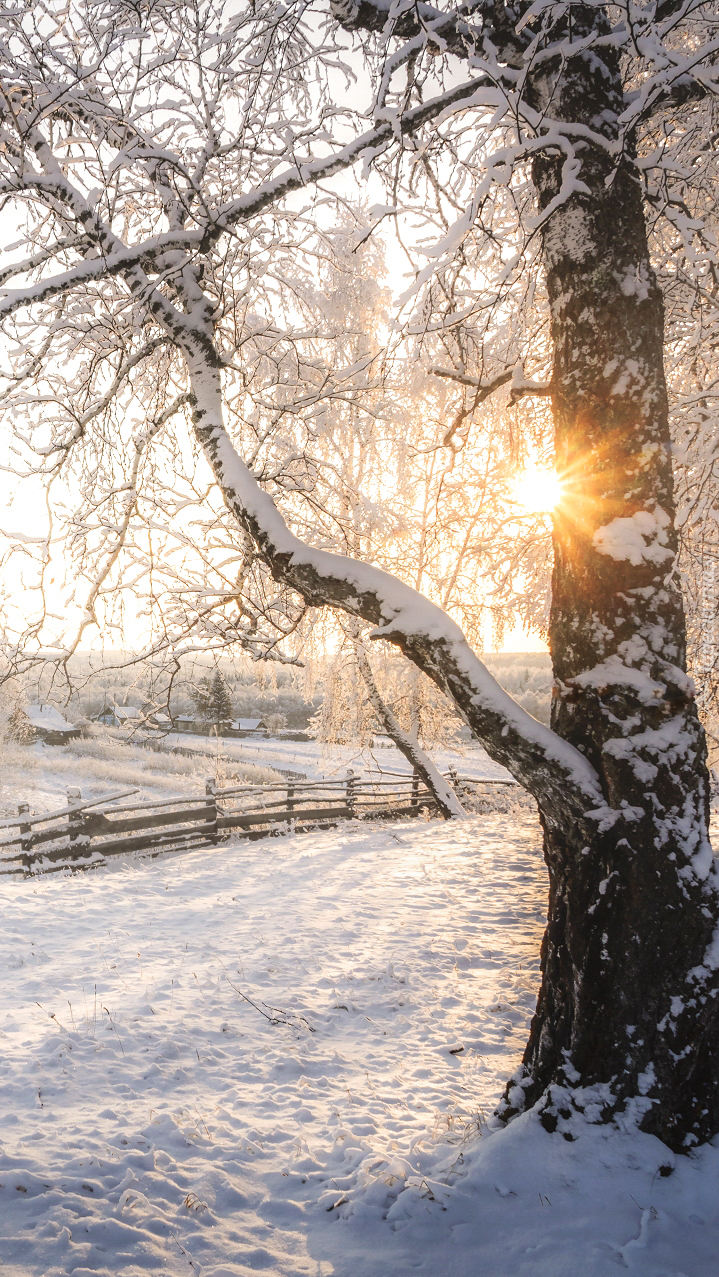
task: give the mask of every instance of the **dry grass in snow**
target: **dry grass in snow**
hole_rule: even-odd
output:
[[[37,813],[63,805],[68,786],[80,787],[84,797],[136,787],[140,796],[150,799],[176,795],[197,796],[203,792],[207,777],[217,778],[219,784],[229,779],[221,754],[193,757],[157,751],[132,744],[107,732],[99,730],[88,739],[71,741],[66,746],[22,745],[4,741],[2,778],[0,782],[0,814],[14,814],[20,801],[28,801]],[[253,783],[269,782],[280,778],[270,766],[239,762],[231,766],[232,776]]]

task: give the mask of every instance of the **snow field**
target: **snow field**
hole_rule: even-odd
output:
[[[435,822],[279,838],[91,873],[2,883],[5,924],[0,957],[6,994],[2,1018],[0,1250],[4,1273],[166,1272],[243,1273],[259,1268],[285,1274],[335,1271],[332,1260],[319,1270],[308,1249],[307,1219],[330,1220],[327,1208],[343,1196],[378,1222],[411,1176],[421,1176],[439,1141],[457,1151],[491,1109],[522,1046],[535,995],[545,887],[535,827],[518,834],[505,822],[491,819],[465,832]],[[492,883],[502,895],[498,911],[487,891]],[[343,1224],[330,1230],[341,1250]]]
[[[243,739],[222,738],[219,743],[220,753],[247,766],[281,767],[299,772],[311,779],[344,777],[349,767],[357,772],[376,771],[410,774],[412,770],[403,755],[392,745],[381,745],[372,749],[348,745],[328,744],[315,740],[299,742],[270,737],[254,739],[247,737]],[[493,761],[482,747],[474,743],[463,749],[431,749],[431,756],[437,767],[444,772],[453,765],[461,777],[511,779],[505,768]],[[212,755],[218,748],[215,740],[183,733],[169,733],[166,739],[168,747],[175,745],[188,747]]]
[[[84,797],[90,798],[129,789],[138,790],[137,799],[160,799],[172,796],[197,796],[204,792],[205,780],[217,774],[222,782],[222,767],[209,750],[206,759],[161,753],[115,738],[108,733],[93,739],[73,741],[66,746],[47,746],[40,744],[24,746],[3,742],[3,767],[0,782],[0,815],[16,814],[18,803],[28,801],[36,814],[65,806],[68,786],[80,787]],[[268,766],[251,764],[239,767],[249,783],[266,783],[278,778]]]
[[[652,1277],[707,1277],[716,1272],[719,1243],[719,1148],[677,1160],[652,1137],[574,1120],[575,1143],[544,1133],[533,1112],[494,1133],[491,1112],[522,1050],[536,994],[547,882],[534,818],[489,815],[456,825],[411,822],[277,838],[153,861],[129,860],[92,873],[0,882],[5,925],[0,943],[4,1004],[0,1020],[0,1268],[4,1277],[137,1277],[144,1273],[214,1277],[412,1277],[609,1277],[625,1268]]]
[[[138,800],[203,794],[206,778],[214,777],[220,786],[233,783],[235,776],[254,785],[278,781],[280,767],[306,775],[309,779],[344,778],[349,767],[360,773],[369,769],[409,774],[410,768],[400,753],[393,747],[369,751],[340,746],[325,746],[318,742],[289,742],[276,739],[251,740],[211,739],[179,733],[164,738],[162,751],[145,748],[111,732],[96,729],[92,739],[72,741],[66,746],[3,744],[3,767],[0,779],[0,816],[16,814],[18,803],[28,802],[35,814],[65,806],[67,787],[79,787],[85,798],[136,788]],[[452,751],[436,751],[436,764],[445,771],[452,763],[460,774],[480,778],[508,778],[508,773],[477,746],[462,754]],[[193,757],[171,752],[173,746],[193,751]]]

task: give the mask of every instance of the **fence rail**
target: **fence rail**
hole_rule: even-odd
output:
[[[206,782],[205,794],[196,798],[180,798],[115,805],[139,792],[135,789],[83,800],[79,789],[67,790],[68,804],[54,812],[32,815],[28,803],[19,804],[17,815],[0,820],[0,874],[37,874],[67,867],[82,868],[104,863],[108,857],[126,852],[184,850],[225,843],[233,832],[249,838],[264,837],[287,828],[298,830],[331,826],[342,820],[414,815],[436,806],[433,797],[416,774],[387,773],[368,779],[350,772],[343,780],[296,781],[217,788],[213,779]],[[451,770],[448,778],[461,793],[483,785],[513,785],[515,781],[464,779]]]

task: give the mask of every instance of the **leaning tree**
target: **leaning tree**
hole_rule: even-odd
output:
[[[673,226],[673,248],[710,290],[714,266],[681,149],[688,132],[711,159],[717,146],[712,118],[719,39],[713,5],[692,0],[610,5],[485,0],[456,7],[363,0],[310,4],[73,0],[61,8],[20,3],[0,14],[0,189],[10,245],[0,276],[0,316],[8,341],[2,398],[20,450],[33,455],[49,482],[69,484],[76,459],[100,536],[96,590],[100,592],[126,539],[147,454],[172,422],[174,443],[152,474],[158,518],[171,506],[185,539],[184,498],[167,476],[184,458],[177,423],[186,420],[238,530],[238,560],[257,563],[301,605],[340,609],[398,648],[452,698],[486,749],[538,799],[551,888],[541,990],[521,1071],[507,1088],[505,1115],[538,1102],[546,1127],[561,1130],[573,1106],[602,1121],[630,1107],[643,1126],[679,1150],[718,1132],[719,895],[708,835],[708,789],[704,741],[686,668],[684,616],[678,579],[661,296],[648,243],[646,208]],[[299,404],[283,372],[259,415],[272,424],[243,458],[242,414],[229,409],[249,393],[248,367],[272,361],[283,337],[247,303],[260,286],[303,311],[297,262],[344,195],[329,179],[360,162],[366,179],[388,191],[373,217],[395,222],[405,247],[410,223],[423,257],[403,302],[409,332],[429,334],[451,360],[442,370],[474,390],[463,419],[496,387],[551,398],[556,462],[565,490],[554,520],[554,574],[549,632],[555,679],[551,730],[535,721],[500,690],[446,612],[379,568],[323,549],[296,503],[306,479],[287,421]],[[506,343],[520,294],[523,306],[545,307],[550,376],[538,384],[531,343]],[[314,387],[310,399],[347,394],[367,370],[306,371],[298,353],[289,381]],[[145,423],[123,444],[125,421],[141,405]],[[112,485],[113,461],[127,465],[125,483]],[[93,521],[87,513],[73,527],[79,541]],[[257,614],[237,634],[257,633]]]

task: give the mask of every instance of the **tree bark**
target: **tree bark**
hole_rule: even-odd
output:
[[[587,188],[556,208],[542,232],[554,347],[553,391],[556,461],[567,491],[555,517],[550,642],[555,682],[551,727],[590,759],[617,820],[588,841],[582,828],[569,837],[542,813],[550,881],[548,925],[542,949],[542,985],[521,1075],[508,1088],[507,1113],[543,1098],[543,1119],[550,1129],[562,1124],[572,1104],[583,1105],[581,1088],[594,1087],[604,1117],[631,1102],[643,1126],[677,1150],[719,1131],[719,1007],[716,873],[708,837],[709,790],[704,737],[686,670],[683,604],[675,569],[674,501],[663,350],[663,305],[649,257],[639,177],[631,155],[617,161],[600,146],[583,148],[581,180]],[[554,67],[532,89],[555,119],[582,122],[615,137],[623,104],[618,58],[604,49],[600,75],[596,56],[576,58],[560,77]],[[533,165],[540,208],[547,208],[560,189],[562,162],[546,154]],[[606,22],[601,12],[572,9],[575,39]]]

